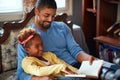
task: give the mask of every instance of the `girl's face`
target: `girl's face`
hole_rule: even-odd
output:
[[[43,44],[41,39],[40,36],[35,36],[31,41],[31,46],[30,44],[29,48],[25,48],[28,53],[29,56],[40,57],[42,56],[43,52]]]

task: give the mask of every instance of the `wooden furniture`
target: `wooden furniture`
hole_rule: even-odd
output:
[[[25,16],[24,20],[16,21],[18,22],[6,22],[4,23],[2,29],[3,27],[4,32],[2,36],[0,36],[0,45],[1,43],[0,48],[0,73],[3,72],[2,63],[2,54],[6,54],[4,53],[2,53],[2,49],[1,45],[5,45],[3,43],[8,40],[9,37],[13,37],[10,35],[12,32],[12,30],[14,35],[15,34],[17,33],[14,33],[14,30],[19,30],[17,32],[21,29],[25,27],[26,27],[26,26],[31,19],[35,16],[34,11],[34,9],[32,9],[32,11]],[[70,28],[73,32],[73,27],[72,29],[73,23],[71,21],[67,21],[67,14],[65,13],[58,15],[55,17],[55,21],[62,21],[66,23]],[[14,52],[16,52],[15,50]]]
[[[98,42],[105,43],[115,46],[116,46],[119,41],[118,38],[117,38],[114,36],[110,34],[111,35],[108,35],[107,30],[112,24],[116,22],[117,18],[117,9],[118,5],[120,2],[120,0],[95,0],[96,2],[95,4],[96,6],[94,9],[93,6],[94,1],[93,3],[94,0],[86,0],[82,0],[82,28],[85,35],[86,41],[88,45],[89,50],[90,48],[90,53],[95,56],[98,57],[99,57],[98,54],[99,51],[98,48],[99,45]],[[98,37],[100,36],[105,36],[103,37]],[[96,41],[94,41],[97,40],[97,44]],[[92,38],[95,38],[95,40],[94,39]],[[114,42],[115,40],[115,44]]]
[[[96,49],[95,45],[96,47],[95,42],[93,39],[93,37],[97,36],[95,35],[96,33],[96,17],[94,12],[96,12],[96,10],[93,10],[93,4],[92,0],[88,1],[90,0],[82,0],[82,29],[85,35],[86,40],[90,53],[91,54],[95,56],[96,56]]]
[[[0,35],[0,44],[2,44],[9,36],[11,30],[21,29],[25,27],[25,26],[29,21],[33,16],[34,18],[35,13],[34,15],[34,9],[32,9],[32,10],[29,14],[28,12],[26,16],[25,16],[24,20],[21,20],[17,22],[9,22],[11,23],[7,22],[4,23],[2,28],[4,29],[4,33],[2,37]],[[55,21],[62,21],[66,23],[70,28],[72,31],[72,27],[73,23],[70,21],[68,21],[66,20],[68,16],[67,15],[66,13],[61,13],[63,14],[57,15],[56,14]]]
[[[34,17],[35,19],[34,14],[35,16],[34,12],[34,8],[30,13],[27,13],[27,14],[23,20],[11,22],[5,22],[2,28],[3,28],[4,32],[2,36],[0,34],[0,80],[7,80],[5,79],[12,80],[16,80],[14,79],[7,79],[10,78],[15,78],[17,65],[17,40],[16,38],[19,33],[20,30],[27,27],[33,23],[34,21]],[[73,33],[73,36],[75,40],[81,47],[84,51],[89,52],[88,49],[88,48],[85,41],[84,35],[80,26],[77,25],[72,23],[72,22],[67,20],[67,14],[65,13],[58,15],[55,17],[55,21],[62,21],[66,23],[71,29]]]
[[[97,25],[96,34],[97,34],[95,38],[94,38],[97,42],[97,49],[99,53],[99,57],[104,59],[105,60],[110,62],[114,62],[113,60],[118,57],[118,56],[120,52],[120,40],[119,38],[120,36],[114,35],[113,33],[109,32],[107,32],[108,28],[112,26],[110,25],[113,25],[117,20],[117,11],[118,5],[120,2],[120,0],[108,0],[102,1],[103,0],[99,1],[102,3],[100,4],[104,4],[102,6],[104,5],[103,9],[104,7],[107,8],[103,10],[102,8],[98,8],[100,9],[99,15],[100,15],[97,20],[98,20]],[[102,9],[104,13],[101,15],[102,11]],[[107,50],[107,52],[105,51],[104,53],[104,50]],[[104,48],[103,50],[101,49]]]
[[[34,23],[34,17],[35,19],[34,14],[35,16],[34,12],[34,8],[31,12],[27,13],[27,14],[23,20],[11,22],[6,22],[4,23],[2,29],[3,27],[4,32],[1,37],[1,34],[0,37],[0,79],[5,80],[7,80],[2,78],[8,78],[9,74],[10,75],[9,73],[16,75],[15,74],[17,66],[17,42],[18,44],[17,39],[17,35],[18,35],[20,30],[27,27],[33,23]],[[56,14],[55,21],[61,21],[65,22],[68,26],[69,27],[70,27],[73,34],[73,36],[75,40],[78,44],[85,52],[89,53],[89,51],[85,41],[84,35],[80,26],[77,25],[72,23],[72,22],[67,20],[67,15],[66,13],[62,13],[64,14],[57,15]]]

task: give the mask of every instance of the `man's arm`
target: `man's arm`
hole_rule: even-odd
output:
[[[22,68],[21,64],[22,60],[27,54],[21,44],[18,44],[18,51],[17,49],[18,56],[18,60],[17,73],[16,75],[18,80],[30,80],[32,76],[25,73]]]
[[[80,62],[84,61],[84,60],[89,60],[91,64],[93,60],[95,60],[96,58],[84,52],[76,42],[76,41],[75,41],[73,36],[70,30],[68,27],[66,27],[66,34],[65,35],[66,35],[66,39],[67,39],[67,46],[72,56],[77,59]],[[67,25],[66,25],[67,26]]]
[[[90,65],[91,64],[93,60],[98,59],[84,52],[80,52],[82,53],[78,54],[77,59],[79,62],[86,61],[90,61]]]

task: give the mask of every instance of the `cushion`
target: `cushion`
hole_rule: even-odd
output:
[[[12,70],[10,71],[4,72],[0,74],[0,80],[17,80],[16,77],[16,70]]]
[[[5,71],[6,71],[17,68],[17,35],[20,33],[18,32],[22,29],[17,29],[19,30],[12,30],[8,39],[1,45],[2,55],[2,70]],[[34,22],[34,16],[28,23],[25,28],[29,26],[30,24]]]

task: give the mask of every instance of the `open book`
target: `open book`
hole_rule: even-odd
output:
[[[99,76],[99,74],[103,64],[103,60],[94,60],[96,61],[92,61],[94,62],[90,65],[89,61],[83,61],[78,71],[78,74],[73,74],[65,75],[65,77],[79,77],[83,78],[81,77],[86,78],[98,78]]]

